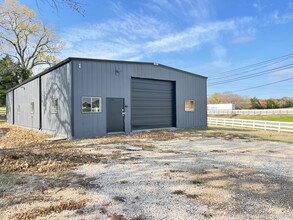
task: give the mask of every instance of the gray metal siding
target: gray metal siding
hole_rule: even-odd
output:
[[[7,93],[6,96],[6,114],[7,122],[11,124],[13,123],[13,91],[11,91]]]
[[[175,82],[169,81],[135,78],[131,78],[131,124],[132,130],[149,129],[153,128],[176,127],[176,107],[175,86]]]
[[[199,128],[207,126],[207,119],[206,106],[207,102],[206,89],[206,79],[202,77],[159,66],[146,64],[118,63],[113,62],[101,61],[72,60],[73,88],[74,103],[73,105],[74,137],[89,137],[107,135],[106,124],[106,97],[125,98],[126,111],[125,120],[125,132],[131,132],[131,77],[136,77],[154,79],[176,81],[176,126],[179,128]],[[81,108],[81,96],[97,96],[102,98],[102,113],[82,113]],[[184,112],[184,100],[192,98],[195,102],[195,112]]]
[[[29,128],[34,129],[39,129],[39,113],[40,115],[39,108],[39,79],[37,78],[19,87],[14,90],[14,116],[15,124],[18,125]],[[34,104],[34,113],[31,113],[30,108],[30,103],[33,102]],[[17,110],[19,109],[20,111]]]
[[[42,130],[49,133],[60,136],[71,137],[71,80],[70,63],[68,63],[42,76],[41,77],[42,101]],[[51,104],[52,99],[58,99],[58,113],[51,113]]]

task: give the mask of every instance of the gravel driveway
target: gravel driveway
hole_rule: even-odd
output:
[[[62,187],[48,188],[39,192],[41,200],[18,204],[7,207],[3,212],[3,219],[9,219],[16,210],[23,213],[35,210],[41,213],[40,207],[46,207],[48,213],[36,219],[108,219],[116,220],[125,219],[139,220],[144,219],[172,219],[176,220],[205,219],[292,219],[293,213],[293,144],[287,143],[263,141],[236,135],[206,135],[202,133],[174,132],[170,131],[167,137],[161,138],[159,134],[154,137],[146,135],[114,136],[89,141],[83,140],[74,144],[74,148],[83,152],[87,155],[99,155],[99,163],[87,163],[74,169],[71,174],[70,183],[62,183]],[[67,204],[75,207],[53,212],[52,204],[48,212],[49,205],[61,200],[66,201],[82,201],[82,205],[74,204]],[[39,182],[41,177],[34,176],[35,181]],[[53,179],[46,179],[48,187]]]
[[[105,220],[108,213],[115,213],[122,218],[153,219],[204,219],[208,218],[217,219],[292,219],[293,213],[292,209],[293,201],[293,145],[286,143],[260,141],[247,138],[243,139],[233,139],[198,137],[188,138],[184,137],[168,141],[141,140],[136,144],[114,144],[100,145],[95,148],[86,148],[87,152],[109,154],[115,153],[120,156],[112,158],[105,158],[102,164],[88,164],[78,168],[76,172],[94,178],[96,183],[100,186],[95,192],[98,196],[93,198],[95,206],[100,207],[98,211],[85,211],[87,218],[97,217]],[[141,148],[140,143],[145,143]],[[148,149],[143,146],[150,146]]]

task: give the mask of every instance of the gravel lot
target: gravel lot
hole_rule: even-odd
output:
[[[32,173],[17,174],[17,180],[21,179],[24,183],[11,183],[10,188],[3,188],[7,196],[9,191],[27,195],[26,200],[8,204],[9,198],[0,195],[0,211],[1,219],[25,219],[30,217],[40,219],[185,219],[292,219],[293,213],[293,143],[287,143],[263,141],[236,135],[206,135],[205,132],[192,133],[176,131],[166,131],[155,135],[117,136],[88,140],[77,141],[70,147],[87,155],[99,156],[99,162],[92,161],[72,168],[71,172],[65,173],[59,181],[63,183],[56,184],[56,177],[49,177]],[[60,205],[60,201],[72,201],[72,203]],[[37,183],[40,183],[39,189],[35,189]]]

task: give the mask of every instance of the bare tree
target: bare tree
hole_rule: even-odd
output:
[[[35,17],[35,12],[27,7],[14,0],[5,0],[0,9],[0,40],[1,44],[0,49],[0,56],[8,55],[16,60],[20,64],[21,68],[30,71],[35,67],[44,64],[51,65],[56,63],[55,55],[64,47],[64,43],[58,41],[56,34]]]
[[[60,7],[65,6],[77,12],[83,16],[84,16],[84,8],[85,4],[81,3],[80,1],[74,0],[36,0],[37,2],[37,3],[41,1],[42,2],[46,2],[53,8],[58,12]]]

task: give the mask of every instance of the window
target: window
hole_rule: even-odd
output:
[[[101,112],[101,97],[82,97],[82,112],[85,113],[92,113]]]
[[[34,114],[34,102],[31,102],[30,105],[30,113],[33,114]]]
[[[194,111],[194,100],[185,100],[184,105],[185,112],[186,111]]]
[[[51,102],[51,113],[55,114],[58,113],[58,99],[52,99]]]

